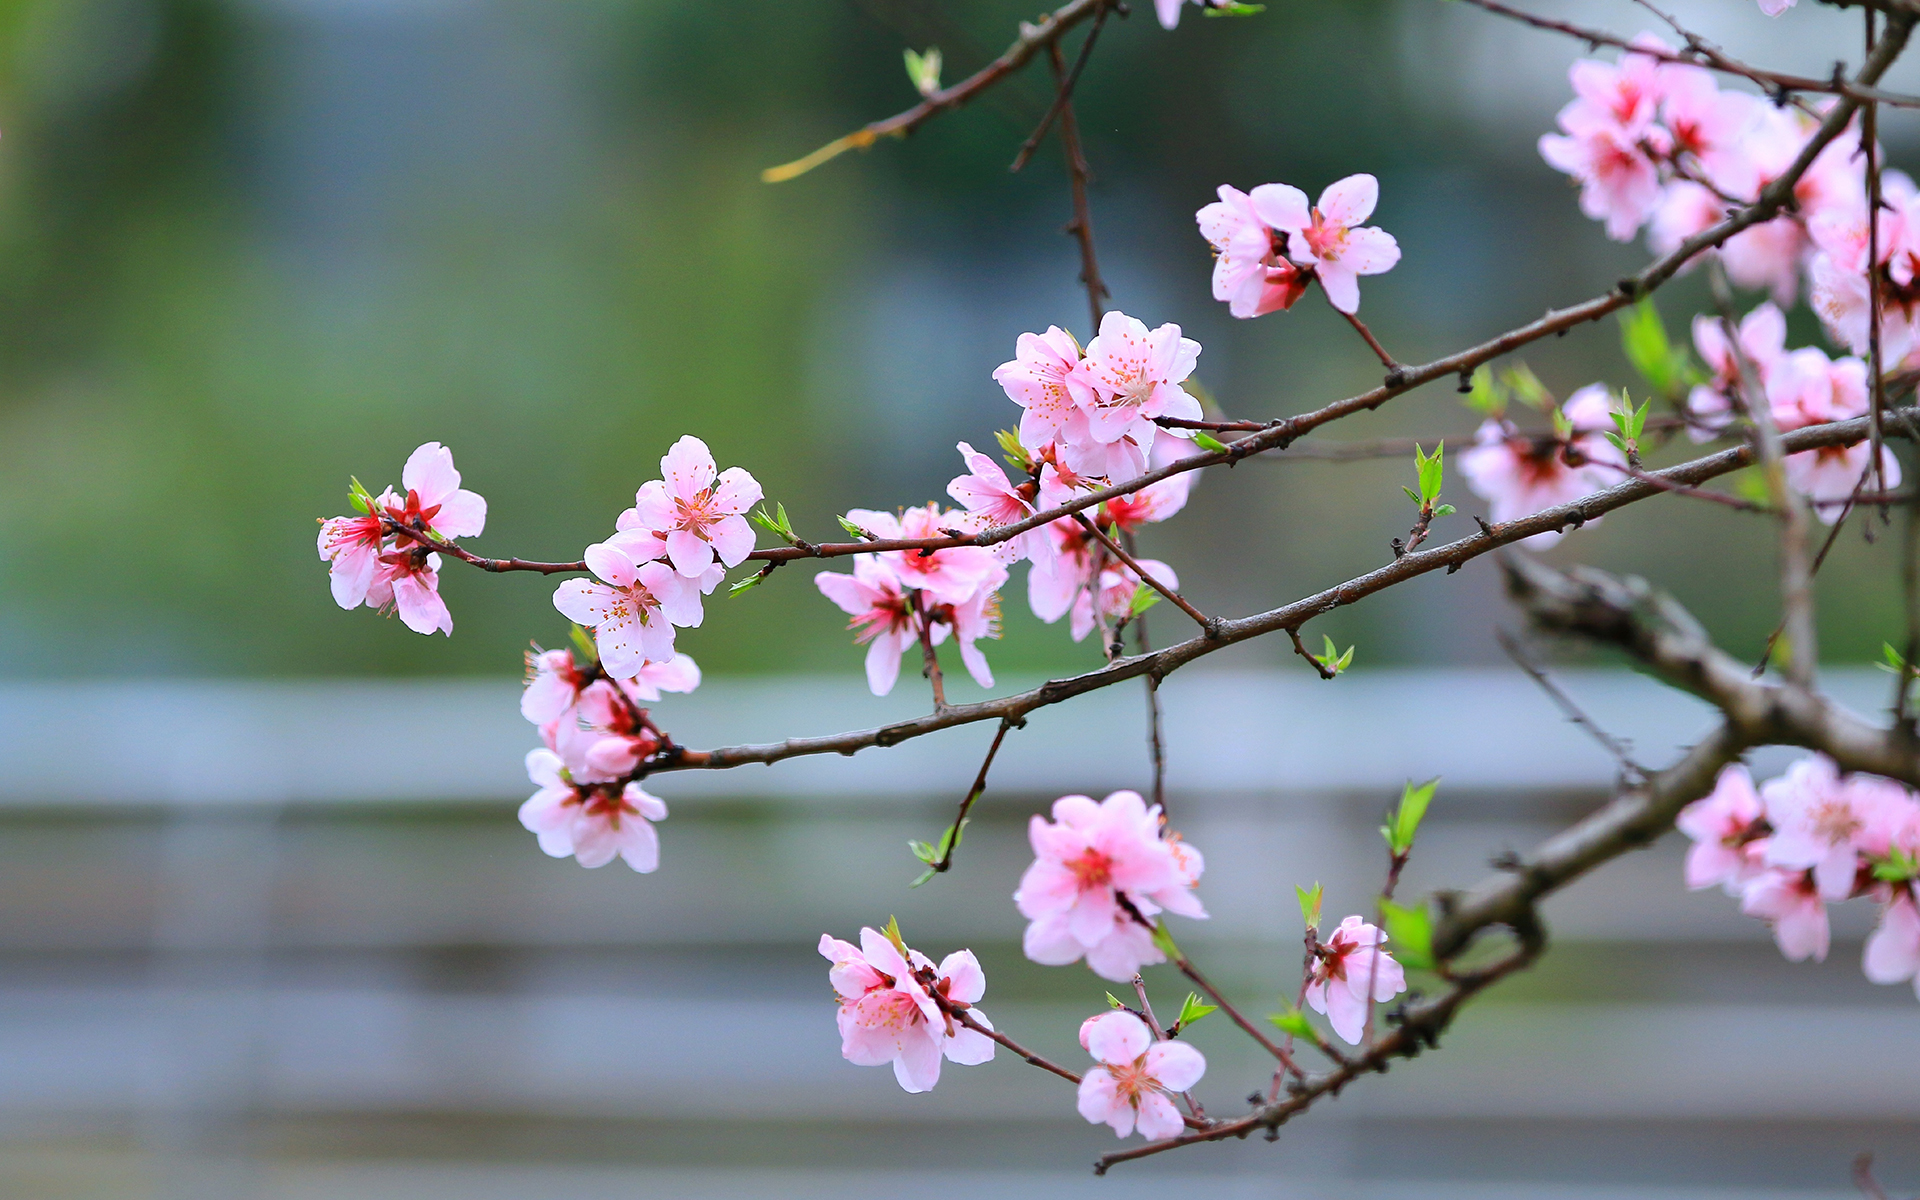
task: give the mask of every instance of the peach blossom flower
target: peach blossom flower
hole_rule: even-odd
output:
[[[1829,949],[1830,929],[1824,900],[1809,871],[1770,868],[1748,881],[1743,890],[1742,912],[1769,921],[1778,947],[1788,961],[1824,960]]]
[[[637,491],[634,509],[638,527],[663,536],[667,556],[682,577],[700,579],[717,559],[727,568],[735,567],[753,551],[754,535],[744,515],[762,498],[762,488],[749,472],[737,467],[719,473],[711,452],[702,439],[689,435],[681,437],[660,461],[664,480],[650,480]]]
[[[910,1094],[931,1090],[938,1082],[943,1058],[961,1065],[978,1065],[992,1059],[996,1047],[991,1039],[951,1018],[934,999],[935,993],[987,1029],[994,1026],[975,1006],[985,991],[985,976],[972,952],[962,950],[948,955],[937,966],[926,956],[889,940],[881,931],[862,927],[859,946],[823,934],[818,944],[819,953],[833,964],[828,975],[839,998],[837,1018],[844,1058],[858,1066],[892,1065],[899,1085]]]
[[[610,785],[577,787],[556,753],[538,748],[527,755],[528,776],[540,789],[519,808],[521,825],[536,834],[542,851],[553,857],[575,856],[582,867],[597,868],[620,856],[637,872],[650,873],[658,867],[659,838],[651,823],[668,817],[666,804],[633,782],[619,788]]]
[[[1382,947],[1388,939],[1386,934],[1356,914],[1343,919],[1330,938],[1320,947],[1305,994],[1306,1003],[1314,1010],[1326,1015],[1335,1033],[1350,1044],[1358,1045],[1363,1035],[1371,1000],[1385,1002],[1407,989],[1403,967]]]
[[[1309,207],[1305,194],[1297,188],[1281,184],[1261,185],[1249,194],[1255,211],[1271,229],[1288,234],[1289,254],[1295,263],[1312,269],[1334,307],[1344,313],[1356,313],[1360,301],[1357,277],[1384,273],[1398,263],[1401,253],[1395,238],[1378,228],[1359,225],[1371,215],[1378,201],[1378,182],[1371,174],[1356,174],[1332,183],[1322,192],[1317,205]]]
[[[1130,1012],[1113,1010],[1090,1019],[1082,1027],[1082,1042],[1097,1062],[1084,1075],[1078,1089],[1077,1111],[1092,1124],[1108,1124],[1120,1138],[1136,1131],[1151,1141],[1177,1136],[1185,1125],[1171,1097],[1192,1087],[1203,1077],[1206,1067],[1204,1056],[1188,1043],[1176,1040],[1155,1040],[1143,1021]]]
[[[596,645],[606,672],[615,677],[631,677],[648,661],[665,661],[674,657],[674,626],[697,627],[702,621],[700,594],[703,581],[688,579],[664,563],[656,561],[636,562],[615,540],[587,547],[586,564],[604,583],[571,578],[560,584],[553,597],[555,608],[574,622],[595,630]]]
[[[1730,895],[1739,895],[1743,885],[1763,869],[1764,839],[1755,839],[1756,828],[1763,818],[1763,806],[1745,765],[1733,762],[1721,770],[1712,793],[1682,810],[1675,822],[1678,829],[1695,842],[1687,856],[1685,872],[1686,887],[1696,890],[1719,885]]]

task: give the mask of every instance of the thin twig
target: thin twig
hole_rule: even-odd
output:
[[[1300,1071],[1290,1053],[1269,1038],[1230,1003],[1184,955],[1176,953],[1172,958],[1173,964],[1198,987],[1249,1036],[1291,1072],[1298,1074]]]
[[[949,708],[945,697],[943,676],[931,634],[931,623],[923,612],[920,616],[919,640],[923,651],[923,676],[930,681],[935,713],[945,712]]]
[[[942,873],[950,869],[954,852],[959,842],[961,828],[968,818],[971,808],[984,792],[990,769],[1006,735],[1016,722],[1009,719],[1001,722],[972,784],[960,805],[946,839],[946,848],[939,860],[928,865],[933,872]]]
[[[1336,678],[1338,673],[1331,667],[1309,652],[1301,638],[1297,627],[1290,627],[1285,630],[1290,638],[1294,651],[1313,666],[1322,680],[1331,680]]]
[[[1167,814],[1165,794],[1166,754],[1162,730],[1163,716],[1158,677],[1149,672],[1144,676],[1147,705],[1148,726],[1147,735],[1152,777],[1152,803],[1159,807],[1164,820]],[[1152,652],[1147,625],[1148,614],[1143,611],[1133,618],[1137,643],[1140,653],[1144,655]],[[1122,531],[1123,543],[1130,554],[1137,552],[1133,533]]]
[[[1038,125],[1023,144],[1009,168],[1010,172],[1016,173],[1023,169],[1055,120],[1069,103],[1079,78],[1089,59],[1094,45],[1111,9],[1111,4],[1103,0],[1095,14],[1092,25],[1081,47],[1071,72],[1058,84],[1054,101]]]
[[[847,134],[792,162],[762,171],[762,181],[772,183],[790,180],[852,149],[867,149],[884,137],[903,138],[940,113],[960,107],[1022,68],[1041,49],[1054,46],[1068,30],[1106,6],[1111,0],[1071,0],[1033,24],[1022,23],[1018,37],[1000,57],[973,75],[949,87],[936,90],[910,109]]]
[[[1592,737],[1615,760],[1627,779],[1644,779],[1649,772],[1632,758],[1625,742],[1615,737],[1584,711],[1545,671],[1528,657],[1523,646],[1505,630],[1496,630],[1497,640],[1512,661],[1542,689],[1570,721]]]
[[[1717,503],[1738,511],[1769,515],[1777,515],[1775,510],[1770,507],[1721,492],[1668,482],[1653,474],[1634,466],[1587,458],[1585,462],[1617,471],[1630,478],[1652,483],[1662,490],[1673,494]]]
[[[1136,971],[1131,981],[1141,1005],[1141,1012],[1156,1041],[1165,1041],[1169,1038],[1154,1013],[1146,989],[1143,977]],[[1206,1120],[1204,1110],[1189,1090],[1181,1093],[1193,1116],[1202,1120]]]
[[[1160,582],[1147,572],[1138,561],[1083,514],[1074,514],[1074,520],[1089,533],[1144,583],[1173,603],[1194,620],[1204,631],[1211,630],[1216,623],[1183,598],[1178,591]]]
[[[1059,132],[1069,176],[1074,216],[1066,228],[1078,241],[1082,259],[1081,280],[1088,294],[1093,332],[1097,333],[1104,315],[1103,301],[1111,294],[1100,274],[1096,253],[1087,188],[1090,171],[1082,150],[1076,116],[1070,98],[1063,98],[1059,103]],[[1066,72],[1057,40],[1048,46],[1049,60],[1056,79],[1064,85]]]
[[[1390,373],[1399,373],[1403,368],[1384,348],[1366,325],[1353,313],[1337,310],[1360,335]]]

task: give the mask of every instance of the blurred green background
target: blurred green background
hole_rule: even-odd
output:
[[[330,603],[312,520],[344,510],[349,472],[378,489],[420,441],[443,440],[492,511],[480,552],[567,559],[601,536],[680,433],[697,432],[725,465],[746,465],[814,537],[833,533],[835,511],[942,497],[959,437],[983,445],[1018,416],[989,378],[1020,332],[1058,322],[1087,335],[1057,148],[1014,176],[1006,163],[1051,94],[1037,69],[920,133],[772,187],[757,172],[913,101],[900,49],[940,45],[952,80],[997,53],[1031,4],[921,0],[520,3],[447,0],[10,0],[0,12],[0,669],[11,675],[511,673],[526,640],[563,637],[544,579],[446,571],[457,635],[448,643]],[[1278,0],[1254,20],[1189,20],[1170,37],[1145,12],[1111,22],[1080,90],[1101,252],[1119,309],[1182,326],[1205,344],[1198,375],[1234,416],[1281,416],[1372,384],[1378,367],[1324,306],[1238,323],[1208,296],[1209,254],[1191,219],[1218,183],[1293,182],[1311,191],[1361,169],[1383,180],[1377,220],[1401,240],[1402,266],[1365,287],[1365,318],[1402,360],[1421,361],[1603,288],[1645,252],[1609,244],[1531,147],[1565,97],[1564,64],[1578,48],[1535,36],[1525,65],[1471,52],[1487,18],[1387,0]],[[1144,538],[1209,612],[1238,613],[1283,602],[1383,562],[1411,519],[1399,488],[1410,462],[1334,466],[1252,463],[1208,477],[1187,514]],[[1740,654],[1755,650],[1774,617],[1769,533],[1757,522],[1676,497],[1573,536],[1557,554],[1640,571],[1682,594]],[[681,643],[711,671],[859,670],[838,614],[795,568],[741,598],[712,600],[706,626]],[[1452,579],[1427,579],[1323,622],[1368,664],[1488,659],[1495,585],[1484,562]],[[1871,547],[1849,530],[1820,580],[1828,655],[1864,658],[1897,628],[1894,538]],[[1016,577],[996,666],[1025,672],[1091,666],[1099,652],[1033,620]],[[1561,395],[1595,378],[1630,383],[1611,323],[1523,355]],[[1328,433],[1467,437],[1476,422],[1439,386]],[[1676,333],[1703,296],[1690,278],[1660,296]],[[1453,481],[1451,537],[1482,507]],[[1723,19],[1779,39],[1743,4]],[[1911,130],[1893,118],[1886,131],[1898,165]],[[1240,662],[1277,661],[1283,646],[1236,650]],[[1796,340],[1819,336],[1801,308]]]

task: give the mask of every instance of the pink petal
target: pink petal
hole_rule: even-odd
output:
[[[1357,226],[1373,213],[1378,197],[1378,181],[1370,174],[1361,173],[1347,177],[1332,184],[1323,191],[1318,207],[1329,224],[1349,227]]]
[[[1357,275],[1377,275],[1391,269],[1400,260],[1401,252],[1396,240],[1389,234],[1377,228],[1370,227],[1351,230],[1346,247],[1342,253],[1342,262]]]
[[[1153,1043],[1151,1034],[1143,1021],[1129,1012],[1115,1010],[1096,1018],[1086,1029],[1088,1049],[1095,1059],[1108,1065],[1130,1066],[1144,1054]]]
[[[470,490],[456,489],[442,499],[440,510],[430,522],[431,527],[445,537],[453,538],[477,536],[483,532],[487,511],[487,503],[483,497]]]
[[[732,514],[744,514],[763,499],[763,488],[746,469],[735,467],[720,473],[714,489],[714,507],[716,511]]]
[[[586,548],[583,556],[589,568],[595,575],[616,587],[623,588],[632,586],[636,575],[636,564],[622,548],[609,543],[597,543]]]
[[[668,557],[681,576],[691,578],[699,577],[714,561],[713,547],[705,540],[688,530],[676,529],[669,532],[666,539]]]
[[[1130,1103],[1120,1097],[1114,1078],[1102,1067],[1093,1067],[1085,1073],[1077,1090],[1076,1105],[1078,1111],[1089,1123],[1110,1125],[1119,1137],[1124,1137],[1133,1130],[1134,1112]]]
[[[680,499],[693,500],[714,481],[717,468],[712,455],[704,441],[691,435],[685,435],[678,440],[661,460],[661,469],[669,490]]]
[[[1174,1137],[1183,1131],[1184,1124],[1175,1105],[1166,1094],[1159,1092],[1150,1092],[1140,1097],[1137,1119],[1137,1130],[1145,1138],[1156,1141]]]
[[[728,569],[737,566],[754,550],[756,538],[752,528],[745,518],[738,516],[729,516],[710,526],[707,531],[707,537],[719,559]]]
[[[1360,303],[1360,295],[1354,269],[1343,260],[1332,263],[1320,263],[1316,270],[1317,277],[1325,290],[1328,300],[1337,311],[1350,314],[1356,312]]]
[[[1206,1063],[1202,1053],[1186,1042],[1176,1040],[1158,1042],[1146,1051],[1146,1067],[1149,1074],[1162,1086],[1173,1092],[1186,1091],[1195,1085],[1205,1073]]]
[[[1249,195],[1254,210],[1264,223],[1275,230],[1290,232],[1305,228],[1310,222],[1309,204],[1305,193],[1294,187],[1282,184],[1266,184],[1253,188]]]
[[[409,457],[402,471],[402,487],[418,493],[423,508],[435,506],[458,488],[462,477],[454,467],[452,452],[436,441],[420,445]]]

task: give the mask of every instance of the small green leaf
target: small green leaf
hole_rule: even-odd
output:
[[[370,501],[360,493],[350,491],[349,496],[350,505],[355,509],[363,514],[371,515],[372,510]]]
[[[941,856],[935,847],[926,842],[918,840],[909,840],[908,845],[915,857],[924,863],[932,863]]]
[[[1418,505],[1421,501],[1421,496],[1412,488],[1402,485],[1402,489],[1409,499]]]
[[[1554,407],[1554,397],[1525,363],[1518,363],[1502,372],[1501,379],[1514,399],[1543,411]]]
[[[1908,852],[1899,845],[1892,845],[1885,861],[1873,864],[1872,876],[1881,882],[1902,883],[1920,876],[1920,857]]]
[[[964,834],[964,829],[970,821],[969,817],[947,827],[943,832],[938,848],[938,852],[942,857],[960,844]]]
[[[1265,11],[1266,6],[1262,4],[1241,2],[1241,0],[1227,0],[1227,2],[1203,9],[1203,14],[1207,17],[1242,17],[1255,15]]]
[[[1197,994],[1190,992],[1183,1002],[1175,1023],[1177,1027],[1184,1029],[1216,1011],[1218,1006],[1203,1003]]]
[[[1107,992],[1106,996],[1111,1008],[1116,1010],[1125,1008],[1125,1005],[1116,997],[1111,992]]]
[[[1406,855],[1411,849],[1420,824],[1436,790],[1439,779],[1435,778],[1417,786],[1410,781],[1405,786],[1400,804],[1387,826],[1381,828],[1391,851],[1397,858]]]
[[[1228,445],[1204,431],[1197,431],[1192,439],[1195,445],[1206,451],[1218,453],[1228,450]]]
[[[1408,493],[1424,507],[1431,504],[1440,494],[1443,484],[1443,465],[1444,443],[1442,441],[1431,455],[1427,455],[1417,443],[1415,447],[1416,471],[1419,494]]]
[[[1181,959],[1182,955],[1163,922],[1153,926],[1151,939],[1154,945],[1171,960]]]
[[[1023,473],[1030,473],[1033,465],[1030,454],[1020,442],[1017,433],[1012,430],[1001,430],[995,432],[995,438],[1007,462],[1017,468]]]
[[[756,587],[767,577],[764,573],[757,571],[751,575],[735,582],[729,586],[728,597],[732,598]]]
[[[1504,416],[1510,396],[1505,387],[1497,383],[1490,366],[1484,364],[1477,368],[1471,378],[1469,391],[1463,402],[1467,407],[1488,417],[1497,418]]]
[[[915,88],[922,96],[930,96],[939,90],[942,67],[942,53],[937,47],[930,47],[923,55],[908,49],[903,52],[907,75]]]
[[[1619,314],[1623,352],[1628,361],[1656,392],[1671,399],[1678,399],[1697,379],[1699,372],[1686,348],[1671,342],[1651,299],[1646,299]]]
[[[1357,646],[1349,646],[1332,666],[1336,674],[1342,673],[1350,667]]]
[[[1570,418],[1561,410],[1556,408],[1551,411],[1550,417],[1555,435],[1560,441],[1570,441],[1574,433],[1574,428]]]
[[[1434,517],[1441,517],[1453,515],[1457,511],[1454,505],[1448,504],[1442,504],[1435,508],[1434,513]]]
[[[1431,969],[1435,964],[1432,952],[1432,934],[1430,918],[1424,906],[1401,906],[1384,899],[1380,905],[1390,944],[1388,948],[1398,962],[1404,966],[1419,969]]]
[[[1316,881],[1310,889],[1296,884],[1296,891],[1304,926],[1317,929],[1321,921],[1324,893],[1322,884]]]
[[[910,883],[910,889],[918,888],[928,882],[939,873],[930,867]]]
[[[1906,668],[1906,663],[1903,655],[1890,642],[1883,642],[1882,651],[1884,662],[1878,665],[1881,669],[1890,673],[1902,673]]]
[[[1129,606],[1129,617],[1137,617],[1158,603],[1162,598],[1158,592],[1146,584],[1138,584]]]
[[[575,650],[577,665],[597,662],[598,658],[596,645],[587,630],[577,623],[570,626],[570,639]]]
[[[1284,1011],[1268,1015],[1268,1020],[1285,1033],[1294,1037],[1316,1042],[1319,1040],[1310,1020],[1303,1012],[1290,1006]]]
[[[902,937],[897,920],[897,917],[890,915],[889,921],[882,931],[883,934],[888,940],[905,959],[910,957],[909,951]]]
[[[840,516],[836,519],[842,528],[857,541],[872,540],[873,535],[844,516]]]

